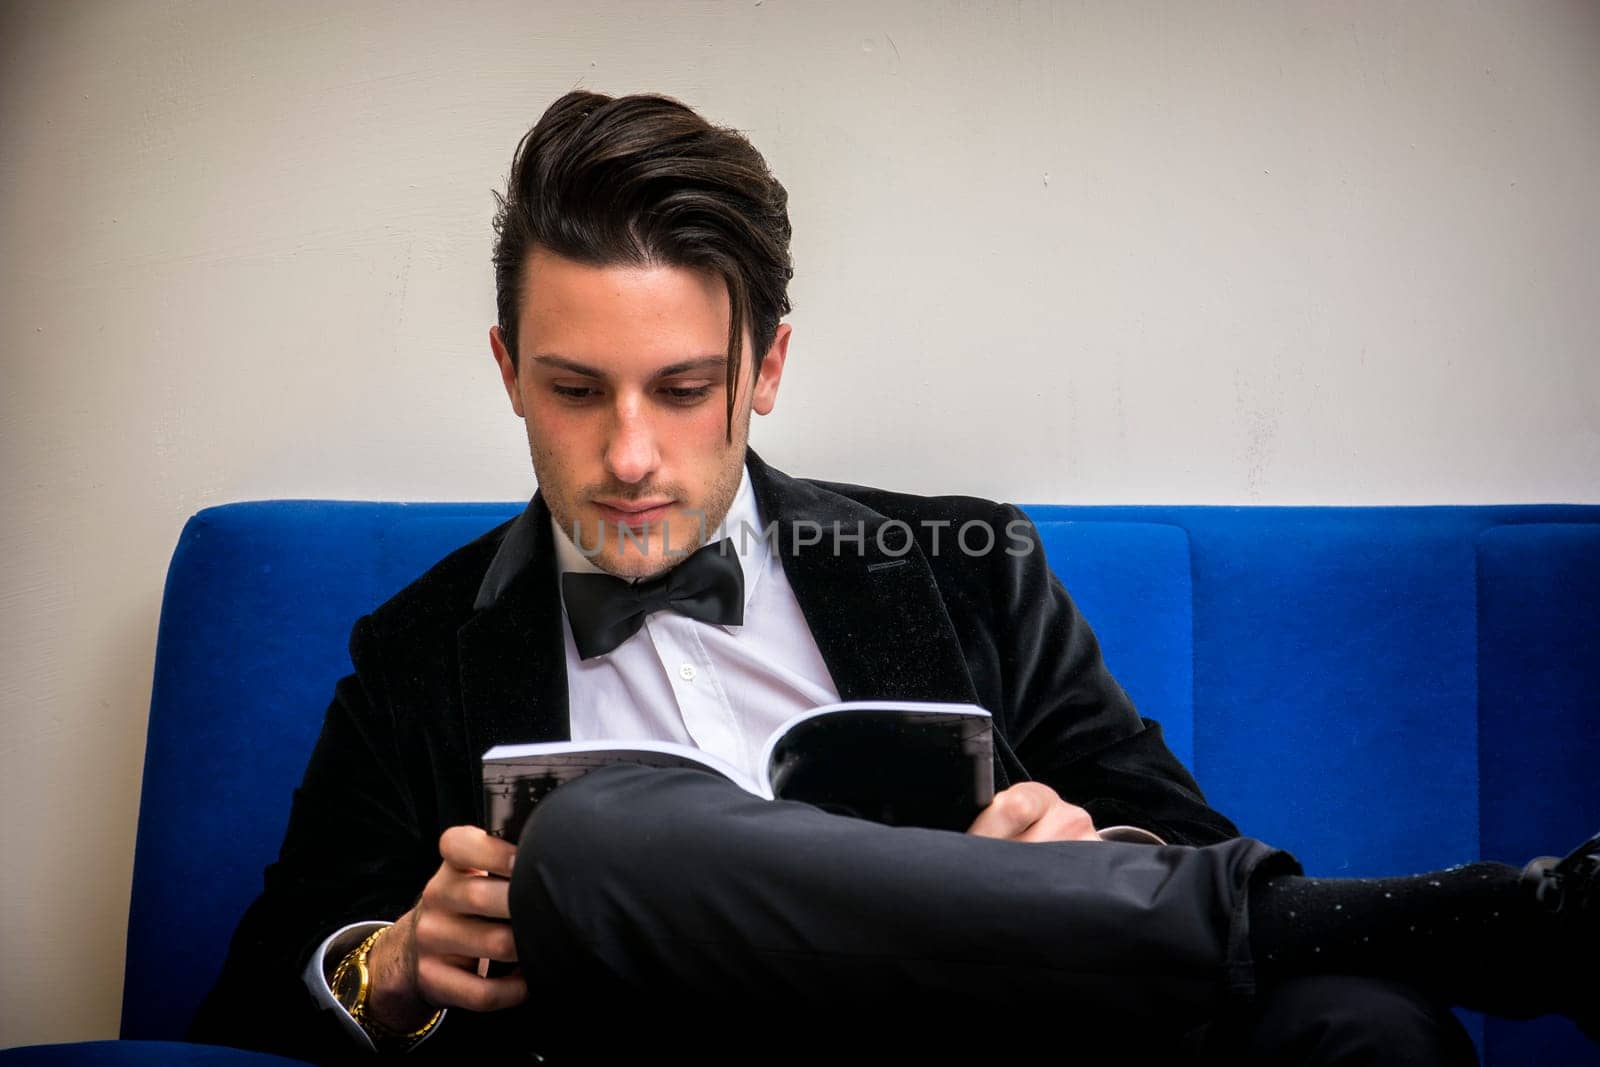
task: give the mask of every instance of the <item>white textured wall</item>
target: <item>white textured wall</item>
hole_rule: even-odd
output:
[[[1368,504],[1600,500],[1600,62],[1600,5],[1588,2],[1382,3],[945,3],[405,4],[43,3],[0,11],[0,823],[0,1044],[113,1036],[118,1024],[123,940],[155,628],[165,564],[184,519],[203,506],[262,496],[512,500],[531,491],[525,446],[490,365],[489,200],[519,135],[566,88],[666,92],[749,134],[790,189],[796,231],[795,339],[778,411],[754,432],[767,457],[797,473],[1023,501]]]

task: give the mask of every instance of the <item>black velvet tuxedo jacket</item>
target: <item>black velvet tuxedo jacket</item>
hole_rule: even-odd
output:
[[[349,648],[355,671],[339,682],[293,806],[279,859],[265,871],[263,892],[243,916],[218,981],[197,1016],[190,1038],[333,1062],[351,1056],[357,1046],[312,999],[300,976],[317,943],[346,922],[395,918],[409,909],[439,865],[438,836],[452,824],[482,824],[480,754],[495,744],[569,738],[561,606],[548,508],[537,492],[525,513],[462,547],[354,625]],[[996,791],[1033,778],[1089,811],[1097,825],[1129,824],[1149,829],[1171,843],[1208,844],[1238,835],[1232,823],[1208,807],[1192,777],[1166,747],[1158,724],[1141,717],[1103,664],[1095,636],[1048,567],[1035,529],[1015,507],[970,497],[919,497],[859,486],[792,478],[764,464],[752,450],[746,458],[763,523],[778,523],[780,560],[842,700],[888,698],[976,702],[994,714]],[[471,1047],[506,1039],[509,1016],[454,1010],[409,1060],[458,1057]],[[994,548],[981,556],[960,550],[954,533],[972,519],[994,529]],[[1012,522],[1028,538],[1029,552],[1006,535]],[[917,544],[899,555],[908,531]],[[850,539],[834,542],[835,523]]]

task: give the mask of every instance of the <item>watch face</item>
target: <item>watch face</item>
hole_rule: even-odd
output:
[[[335,975],[330,987],[332,993],[347,1009],[354,1006],[360,989],[360,977],[359,968],[352,966],[343,966]]]

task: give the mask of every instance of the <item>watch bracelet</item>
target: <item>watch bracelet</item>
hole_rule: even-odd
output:
[[[371,950],[380,936],[389,926],[384,926],[372,932],[359,944],[344,956],[336,968],[330,981],[330,987],[337,987],[350,968],[357,968],[361,977],[355,1005],[346,1004],[336,995],[349,1014],[376,1043],[403,1043],[407,1047],[419,1040],[436,1026],[445,1010],[437,1007],[427,1021],[418,1029],[409,1033],[393,1030],[376,1020],[370,1013],[367,1003],[371,974],[368,962]]]

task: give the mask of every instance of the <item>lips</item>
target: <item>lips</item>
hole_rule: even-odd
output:
[[[639,527],[664,520],[671,511],[675,501],[669,501],[654,503],[624,502],[609,504],[599,501],[594,502],[604,520],[632,528]]]

